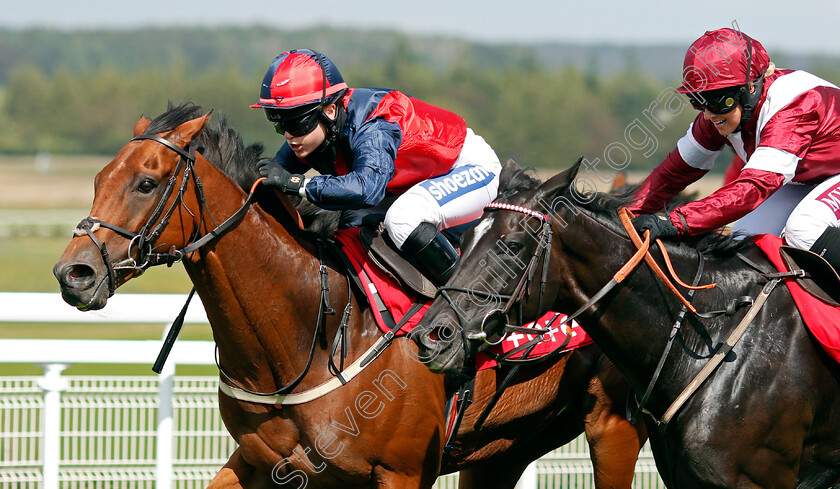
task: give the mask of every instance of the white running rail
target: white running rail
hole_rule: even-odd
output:
[[[41,476],[43,489],[58,489],[61,460],[62,408],[61,395],[69,386],[68,379],[61,374],[69,366],[76,363],[127,364],[153,364],[161,346],[161,341],[147,340],[0,339],[0,362],[38,364],[44,369],[44,375],[36,382],[43,391],[42,419],[42,459]],[[107,306],[99,311],[81,312],[65,304],[59,294],[39,293],[0,293],[0,322],[78,323],[159,323],[167,325],[164,335],[186,301],[186,296],[165,294],[117,295],[110,299]],[[173,402],[175,365],[214,365],[214,343],[210,341],[177,341],[158,379],[157,411],[152,417],[155,421],[155,488],[168,489],[172,488],[173,456]],[[191,302],[184,323],[209,323],[203,308],[197,297]],[[10,444],[7,449],[0,452],[12,452]]]
[[[162,489],[203,487],[236,446],[220,422],[217,400],[218,377],[174,377],[176,365],[214,365],[214,344],[210,341],[177,341],[160,376],[68,376],[61,373],[72,364],[146,364],[150,369],[159,351],[162,340],[96,340],[0,339],[0,364],[19,363],[40,365],[45,375],[37,377],[0,377],[0,489],[149,488]],[[116,294],[101,311],[80,312],[65,304],[58,293],[0,293],[0,323],[137,323],[165,325],[163,336],[183,306],[187,295],[155,294]],[[542,487],[592,487],[592,469],[584,436],[530,465],[517,487],[523,489]],[[639,489],[663,488],[647,446],[639,460],[633,487]],[[187,312],[185,324],[204,324],[208,322],[200,301],[196,295]],[[435,489],[457,488],[457,474],[439,477]]]

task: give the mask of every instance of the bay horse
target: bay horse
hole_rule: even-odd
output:
[[[484,260],[489,254],[499,255],[511,270],[543,252],[541,260],[549,260],[542,304],[552,311],[581,311],[576,319],[627,378],[635,394],[649,393],[644,415],[654,457],[663,481],[671,488],[805,489],[830,487],[840,476],[840,369],[807,330],[786,286],[775,287],[739,340],[729,352],[723,343],[748,313],[734,306],[742,296],[759,297],[769,280],[756,269],[776,273],[770,261],[751,240],[713,235],[694,242],[665,243],[677,277],[697,277],[697,283],[716,282],[717,287],[693,292],[693,304],[699,314],[688,313],[679,327],[683,304],[643,262],[619,280],[617,273],[637,252],[616,211],[632,202],[632,193],[620,197],[582,190],[576,177],[581,161],[544,182],[497,199],[463,239],[463,262],[414,330],[421,354],[434,349],[435,355],[429,366],[436,371],[456,371],[487,341],[498,336],[505,317],[489,298],[523,301],[531,306],[537,299],[536,279],[521,299],[512,292],[519,277],[503,282],[493,294],[482,292],[458,303],[462,331],[440,342],[434,332],[440,317],[453,316],[453,300],[476,291],[473,285],[489,275]],[[672,403],[719,351],[723,361],[680,406]],[[661,264],[663,255],[652,247],[650,254]],[[730,307],[731,315],[712,315]],[[669,336],[675,339],[669,352]],[[739,254],[757,266],[748,265]]]
[[[118,287],[154,264],[182,262],[206,310],[216,345],[222,385],[259,393],[295,396],[337,379],[328,366],[342,362],[321,340],[335,337],[343,326],[348,362],[362,357],[381,336],[370,307],[353,291],[339,259],[324,250],[314,233],[301,229],[288,199],[257,185],[256,165],[263,147],[257,143],[246,147],[240,135],[223,120],[209,124],[210,114],[190,103],[170,108],[152,121],[144,116],[134,126],[134,137],[96,177],[93,207],[53,269],[65,301],[81,310],[101,309]],[[597,488],[630,488],[637,454],[645,440],[644,430],[622,418],[629,387],[595,346],[547,365],[522,368],[479,431],[473,427],[507,368],[481,371],[476,378],[474,396],[446,458],[442,458],[448,381],[419,362],[410,339],[398,338],[345,385],[301,404],[269,403],[219,393],[220,413],[238,447],[210,484],[210,488],[317,487],[431,487],[439,473],[461,472],[460,487],[513,487],[527,464],[585,431],[591,450]],[[338,314],[324,314],[334,306]]]

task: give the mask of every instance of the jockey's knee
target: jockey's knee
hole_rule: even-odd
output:
[[[832,212],[827,216],[818,208],[814,205],[800,205],[792,212],[787,221],[784,230],[784,238],[788,245],[807,250],[811,248],[829,226],[837,226],[836,218]],[[811,202],[808,204],[815,204]]]
[[[423,212],[427,207],[427,203],[409,194],[405,194],[398,199],[394,203],[388,210],[385,216],[384,222],[384,226],[393,242],[401,249],[411,233],[423,222],[428,222],[435,226],[436,229],[440,229],[442,221],[435,213]]]

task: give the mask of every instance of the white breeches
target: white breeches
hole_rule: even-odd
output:
[[[823,232],[827,226],[840,226],[840,175],[836,175],[815,186],[790,183],[785,185],[773,194],[758,207],[734,224],[732,231],[747,235],[764,234],[783,235],[787,243],[792,246],[809,250],[814,242]]]
[[[452,169],[446,174],[426,180],[415,185],[398,197],[390,206],[385,216],[384,224],[392,240],[401,248],[409,234],[422,222],[429,222],[434,224],[441,230],[469,222],[478,218],[483,212],[484,207],[497,197],[501,164],[494,151],[485,140],[468,128],[463,147]]]

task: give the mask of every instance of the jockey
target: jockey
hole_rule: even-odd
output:
[[[359,226],[371,216],[384,217],[384,226],[396,246],[414,259],[426,275],[438,284],[445,283],[457,265],[458,253],[440,231],[471,222],[480,216],[485,205],[497,196],[501,164],[493,149],[479,136],[466,126],[464,119],[451,112],[428,104],[395,90],[372,88],[348,88],[337,68],[329,58],[316,51],[301,49],[281,53],[270,65],[262,83],[259,102],[250,107],[264,109],[267,119],[286,140],[273,159],[258,162],[260,174],[283,192],[303,197],[321,208],[342,211],[341,226],[346,227]],[[320,174],[310,178],[303,175],[311,168]]]
[[[840,271],[840,105],[840,88],[805,71],[776,69],[762,45],[741,32],[725,28],[707,32],[690,46],[685,56],[682,85],[677,92],[686,94],[694,108],[701,111],[674,149],[641,184],[630,209],[641,214],[632,221],[639,233],[650,229],[652,238],[703,234],[735,221],[732,231],[741,235],[768,234],[783,236],[788,245],[814,251]],[[681,206],[666,214],[661,212],[668,200],[707,172],[725,145],[730,146],[745,164],[737,175],[708,197]]]

